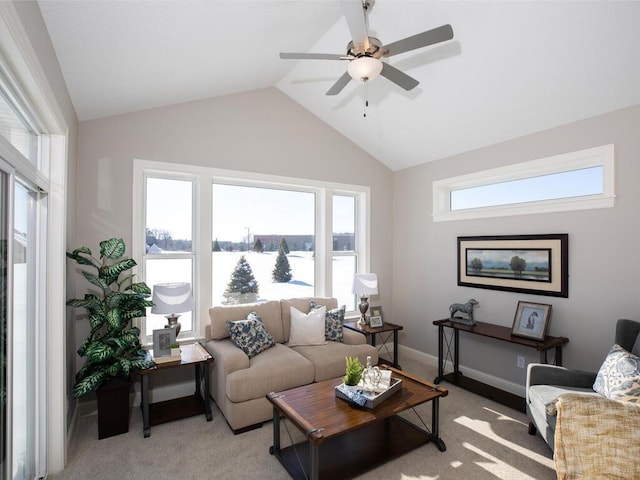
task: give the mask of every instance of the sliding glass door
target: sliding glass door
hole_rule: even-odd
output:
[[[0,364],[0,442],[1,458],[0,479],[32,479],[36,475],[38,452],[36,441],[40,418],[36,400],[42,390],[37,364],[42,358],[39,347],[42,334],[36,326],[37,318],[36,254],[37,192],[26,184],[18,181],[7,164],[0,159]]]

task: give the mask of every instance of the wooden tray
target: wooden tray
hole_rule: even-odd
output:
[[[363,407],[372,409],[374,408],[392,395],[398,392],[402,389],[402,380],[398,378],[392,378],[390,387],[383,392],[377,394],[369,393],[362,393],[367,399]],[[359,405],[346,395],[336,385],[335,390],[335,394],[337,397],[347,401],[355,405]]]

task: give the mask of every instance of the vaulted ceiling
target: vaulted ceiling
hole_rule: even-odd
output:
[[[352,80],[337,97],[324,94],[346,70],[347,61],[323,60],[280,60],[279,52],[345,53],[351,36],[340,1],[328,0],[93,1],[41,0],[39,4],[80,121],[256,89],[276,87],[394,171],[640,103],[640,1],[466,1],[376,0],[369,14],[370,35],[386,44],[446,24],[453,25],[454,39],[392,57],[385,61],[421,82],[414,90],[405,91],[381,76],[365,84]]]

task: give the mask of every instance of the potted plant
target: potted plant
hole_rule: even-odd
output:
[[[129,421],[129,395],[131,388],[131,375],[134,371],[154,367],[153,362],[142,347],[139,340],[140,330],[130,325],[132,319],[146,316],[146,307],[154,306],[149,298],[151,291],[145,282],[133,282],[134,275],[127,272],[137,264],[133,259],[123,258],[126,248],[123,239],[111,238],[100,243],[100,258],[96,259],[89,248],[82,247],[66,254],[68,258],[75,260],[80,265],[90,267],[90,271],[83,270],[82,275],[97,289],[97,293],[86,293],[83,299],[71,299],[66,302],[68,306],[87,309],[90,328],[90,333],[78,349],[78,355],[88,358],[85,365],[77,372],[73,395],[78,398],[95,391],[98,398],[98,415],[99,439],[127,432]],[[120,410],[119,414],[106,409],[118,406]]]
[[[344,384],[352,390],[357,386],[361,378],[362,374],[365,368],[357,357],[345,357],[346,365],[346,373],[343,379]]]

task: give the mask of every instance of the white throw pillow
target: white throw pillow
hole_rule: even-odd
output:
[[[325,323],[326,307],[323,307],[311,310],[309,314],[305,314],[294,307],[290,307],[291,315],[291,322],[288,346],[315,345],[321,345],[326,344],[325,333]]]

